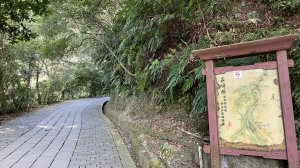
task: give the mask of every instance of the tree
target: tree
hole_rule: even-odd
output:
[[[20,41],[26,41],[36,36],[26,25],[26,23],[34,21],[33,17],[39,15],[43,15],[47,13],[47,9],[49,1],[47,0],[25,0],[27,1],[21,0],[1,0],[0,3],[0,32],[1,32],[7,35],[10,42],[14,43]]]

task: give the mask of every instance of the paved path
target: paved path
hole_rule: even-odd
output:
[[[44,108],[15,119],[0,127],[0,168],[65,168],[70,167],[74,168],[105,167],[114,168],[123,167],[118,149],[116,146],[109,126],[105,120],[105,116],[99,112],[99,104],[103,102],[106,98],[99,99],[83,99],[67,102]]]

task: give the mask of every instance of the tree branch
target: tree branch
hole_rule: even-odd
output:
[[[204,16],[204,14],[201,8],[201,5],[199,9],[200,10],[202,18],[204,28],[206,31],[206,33],[209,39],[217,46],[218,44],[212,39],[208,30]]]
[[[106,47],[112,55],[118,62],[125,71],[130,75],[135,77],[136,75],[131,72],[130,73],[130,69],[129,71],[120,59],[119,59],[108,45],[97,37],[89,28],[90,27],[86,26],[87,28],[95,38],[95,39]]]

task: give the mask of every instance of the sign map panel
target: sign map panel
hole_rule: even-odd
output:
[[[260,150],[268,151],[275,150],[285,150],[284,132],[282,116],[280,96],[277,70],[251,69],[253,70],[246,70],[226,72],[225,74],[216,75],[216,96],[217,102],[218,124],[220,143],[220,147],[229,147],[237,149]]]

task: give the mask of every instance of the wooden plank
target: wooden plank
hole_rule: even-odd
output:
[[[225,155],[242,156],[257,156],[270,159],[285,160],[287,160],[287,155],[286,151],[273,151],[269,152],[263,151],[259,151],[241,150],[233,149],[229,148],[225,148],[221,147],[220,150],[220,154]],[[209,145],[205,145],[203,148],[203,151],[206,153],[210,153],[210,147]],[[298,160],[300,160],[300,151],[298,151]]]
[[[193,51],[192,54],[195,59],[208,60],[212,60],[220,58],[227,58],[245,56],[251,56],[265,54],[270,53],[274,53],[277,51],[282,50],[286,50],[290,49],[295,42],[299,39],[299,36],[295,34],[295,35],[284,36],[273,38],[266,39],[247,42],[244,42],[235,44],[222,46],[211,48]]]
[[[268,70],[277,69],[277,62],[275,61],[271,61],[267,62],[257,63],[253,65],[241,66],[234,66],[216,67],[214,69],[214,73],[215,75],[219,74],[223,74],[227,72],[241,70],[261,69]],[[288,61],[288,65],[289,67],[293,67],[294,65],[294,61],[290,59]],[[205,75],[205,69],[203,69],[202,74]]]
[[[287,53],[286,49],[281,51],[277,51],[276,56],[277,54],[278,70],[278,74],[280,90],[281,102],[283,117],[283,122],[285,135],[285,139],[287,152],[287,156],[289,167],[290,168],[297,168],[299,167],[297,146],[296,133],[294,120],[294,116],[291,91],[290,82],[288,68]]]
[[[214,64],[212,60],[208,60],[205,64],[206,64],[206,70],[207,74],[206,78],[207,90],[208,108],[209,126],[210,137],[211,151],[211,167],[214,168],[218,168],[220,167],[220,163],[219,144],[218,123],[217,118],[216,101],[215,82],[214,68]]]

